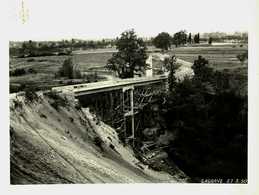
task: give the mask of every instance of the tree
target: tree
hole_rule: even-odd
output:
[[[247,164],[246,166],[247,158],[247,109],[245,106],[245,100],[231,92],[210,96],[204,91],[204,87],[192,79],[187,78],[182,82],[176,84],[172,95],[168,96],[167,100],[164,105],[165,113],[166,128],[171,131],[176,135],[174,140],[166,150],[170,158],[176,160],[177,166],[192,178],[198,179],[197,182],[202,178],[218,177],[225,179],[231,177],[242,178],[246,178]]]
[[[171,46],[172,37],[166,32],[162,32],[158,34],[153,40],[153,42],[154,46],[163,50],[168,50]]]
[[[236,56],[239,61],[243,64],[245,61],[246,60],[248,59],[248,51],[244,52],[246,53],[239,54]]]
[[[212,43],[212,37],[209,37],[208,42],[211,46]]]
[[[186,31],[180,31],[176,33],[175,33],[173,37],[173,43],[177,48],[179,45],[183,45],[186,44],[187,40],[187,36]]]
[[[197,45],[200,41],[200,37],[199,33],[195,35],[194,38],[194,43],[197,43]]]
[[[70,79],[81,78],[82,76],[80,70],[76,68],[76,66],[73,62],[72,58],[69,58],[65,59],[62,66],[59,71],[60,76],[67,77]]]
[[[219,72],[209,71],[208,60],[200,56],[193,65],[195,73],[194,78],[186,78],[181,82],[176,82],[171,92],[166,96],[166,100],[160,105],[164,111],[163,120],[165,121],[166,129],[174,133],[175,139],[171,142],[166,150],[170,159],[174,159],[178,167],[191,177],[195,179],[199,182],[201,178],[207,178],[218,177],[222,178],[224,183],[230,177],[243,178],[247,178],[247,95],[241,95],[232,89],[232,85],[226,85],[226,83],[232,83],[234,78],[232,75]],[[208,71],[210,76],[210,81],[199,79],[208,75]],[[213,94],[208,86],[219,88],[219,90],[214,89],[215,93]],[[217,83],[219,81],[224,83]]]
[[[23,41],[21,50],[24,55],[34,56],[35,54],[36,47],[36,43],[31,40],[27,41],[29,42],[24,42]]]
[[[144,72],[146,65],[147,54],[146,51],[147,49],[144,42],[141,38],[138,38],[133,29],[123,32],[120,37],[121,38],[117,38],[116,43],[116,47],[118,51],[118,52],[113,54],[113,55],[107,62],[106,68],[113,71],[117,73],[120,78],[130,78],[134,77],[134,71],[139,71]]]
[[[191,44],[192,42],[192,36],[190,32],[188,38],[188,43]]]
[[[198,59],[194,61],[194,63],[192,67],[193,70],[195,75],[195,78],[197,78],[204,82],[210,81],[212,76],[213,70],[212,68],[208,67],[209,61],[202,57],[203,56],[198,56]]]
[[[164,66],[168,69],[170,70],[169,76],[168,77],[169,87],[169,91],[172,92],[175,84],[176,84],[176,80],[177,80],[174,74],[175,74],[177,68],[176,63],[176,58],[177,57],[173,56],[170,58],[165,58],[164,62]]]

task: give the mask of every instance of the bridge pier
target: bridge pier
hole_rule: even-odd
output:
[[[123,90],[123,102],[124,120],[124,133],[127,142],[132,139],[132,144],[134,148],[135,142],[135,128],[134,111],[134,86],[126,86],[128,87],[123,87],[122,92]],[[132,135],[128,136],[127,131],[127,119],[129,116],[131,123],[131,134]],[[128,110],[128,106],[131,107]],[[127,102],[128,104],[127,106]]]

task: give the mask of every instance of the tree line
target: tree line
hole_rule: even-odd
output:
[[[148,68],[146,62],[147,56],[147,47],[145,42],[140,38],[136,34],[133,28],[124,32],[116,39],[115,46],[118,52],[114,53],[110,59],[107,62],[106,68],[116,73],[118,77],[123,78],[131,78],[135,75],[142,76],[145,72],[146,68]],[[193,40],[190,33],[188,38],[186,31],[179,31],[177,34],[176,32],[172,38],[168,33],[164,32],[158,34],[152,41],[155,46],[163,50],[167,50],[171,48],[172,43],[178,46],[182,45],[188,43],[186,42],[192,43]],[[194,36],[194,40],[197,44],[199,41],[199,33]]]
[[[176,47],[187,44],[194,44],[192,43],[199,44],[200,42],[200,34],[198,33],[193,36],[192,35],[191,33],[187,34],[188,33],[184,30],[182,30],[176,33],[172,36],[168,33],[166,32],[162,32],[157,35],[153,40],[153,44],[154,46],[163,50],[167,50],[171,48],[172,45],[176,45],[174,46]]]
[[[83,49],[96,49],[100,48],[113,47],[114,45],[115,40],[96,40],[98,41],[91,40],[87,41],[81,40],[72,39],[70,40],[55,41],[49,42],[40,42],[29,40],[30,41],[25,41],[20,44],[20,46],[10,46],[10,47],[9,51],[11,56],[24,57],[35,57],[41,56],[62,55],[71,55],[72,50]]]

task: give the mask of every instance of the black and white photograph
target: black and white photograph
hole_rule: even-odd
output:
[[[47,0],[9,0],[8,64],[1,64],[8,69],[8,103],[9,114],[8,129],[1,129],[8,131],[9,157],[8,162],[9,182],[11,186],[42,184],[165,184],[239,184],[246,185],[250,182],[248,175],[249,165],[248,161],[249,133],[256,130],[249,124],[248,86],[251,67],[257,65],[250,62],[250,47],[251,1],[243,0],[113,0],[77,0],[73,1]]]

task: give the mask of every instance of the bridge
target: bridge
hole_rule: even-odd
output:
[[[159,75],[155,76],[124,79],[117,79],[106,81],[91,83],[73,85],[57,87],[52,88],[53,91],[71,96],[79,101],[83,107],[88,107],[93,110],[98,117],[103,121],[115,128],[120,135],[125,138],[126,143],[131,142],[134,147],[135,139],[135,134],[141,126],[140,123],[141,117],[138,116],[145,107],[152,102],[153,96],[168,89],[168,76],[164,75]]]
[[[104,92],[112,91],[120,89],[124,89],[130,86],[130,87],[134,86],[137,87],[142,86],[159,83],[167,82],[168,76],[166,75],[158,75],[160,76],[146,77],[133,78],[125,79],[117,79],[106,81],[90,83],[82,84],[72,85],[57,87],[53,87],[52,90],[61,93],[69,94],[73,94],[75,97],[97,93]]]

